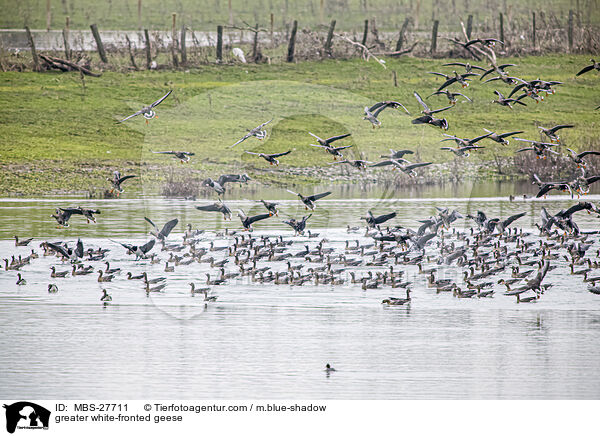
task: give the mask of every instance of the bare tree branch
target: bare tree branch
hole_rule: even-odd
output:
[[[361,51],[361,55],[364,60],[367,61],[371,58],[375,59],[384,69],[387,69],[384,61],[380,59],[374,54],[364,45],[352,40],[348,37],[344,35],[338,34],[334,34],[335,36],[352,45],[356,47]]]

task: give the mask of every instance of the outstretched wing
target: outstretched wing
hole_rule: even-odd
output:
[[[425,162],[423,163],[416,163],[409,165],[408,165],[403,168],[407,171],[409,171],[416,168],[427,166],[432,164],[434,162]]]
[[[178,219],[176,218],[172,220],[167,222],[163,227],[163,228],[160,233],[161,234],[166,238],[170,233],[174,227],[178,224]]]
[[[345,134],[331,137],[326,140],[327,143],[329,144],[336,141],[347,137],[351,135],[351,133],[347,133],[349,134]]]
[[[177,152],[171,151],[151,151],[152,153],[157,154],[174,154]]]
[[[440,91],[453,83],[454,83],[458,80],[454,77],[447,80],[438,88],[438,91]]]
[[[154,246],[156,241],[155,239],[152,239],[140,247],[140,250],[145,254],[149,252]]]
[[[472,144],[473,144],[481,140],[490,136],[491,134],[492,133],[487,133],[487,134],[479,136],[470,140],[469,143]]]
[[[579,158],[582,158],[588,155],[600,155],[600,152],[598,151],[585,151],[578,154]]]
[[[151,104],[150,107],[153,108],[157,106],[165,100],[172,92],[172,90],[170,90],[162,97]]]
[[[441,112],[446,110],[449,109],[453,108],[453,106],[451,105],[446,107],[434,110],[430,110],[430,113],[433,114]]]
[[[252,136],[250,133],[248,133],[234,144],[229,147],[230,148],[232,148]]]
[[[391,165],[395,165],[394,160],[386,160],[377,163],[373,165],[370,166],[372,167],[379,167]]]
[[[244,153],[255,155],[260,156],[262,153],[251,152],[249,151],[244,151]]]
[[[423,107],[426,111],[429,111],[429,107],[427,105],[416,91],[414,91],[413,95],[414,95],[416,99]]]
[[[219,212],[221,209],[221,205],[218,203],[213,203],[213,204],[202,206],[198,206],[194,207],[198,210],[205,211],[210,211]]]
[[[47,241],[47,245],[52,249],[57,252],[61,254],[65,257],[70,257],[68,252],[67,251],[63,246],[56,244],[48,242]]]
[[[288,150],[288,151],[280,153],[274,154],[269,155],[273,158],[275,158],[290,154],[292,150]]]
[[[526,212],[524,212],[511,216],[502,222],[504,227],[508,227],[511,223],[526,215]]]
[[[130,119],[143,113],[143,112],[144,111],[140,110],[135,113],[119,121],[119,123],[123,123],[125,121]]]
[[[347,146],[335,147],[334,150],[338,151],[353,147],[353,145],[349,145]]]
[[[268,214],[261,214],[250,217],[248,217],[248,223],[251,224],[255,222],[269,218],[272,215]]]
[[[371,111],[376,118],[380,112],[389,107],[397,109],[397,108],[401,107],[406,113],[410,115],[409,111],[400,103],[395,101],[384,101],[386,102],[381,102],[374,105],[369,109],[370,113]]]
[[[576,76],[579,76],[590,71],[594,69],[594,65],[593,64],[585,67],[576,74]]]
[[[329,190],[328,192],[317,194],[310,196],[307,198],[311,201],[315,201],[325,197],[331,194],[331,193]]]
[[[599,179],[600,181],[600,176],[593,176],[585,179],[588,185],[597,182]]]
[[[500,138],[504,138],[517,134],[523,133],[523,131],[512,131],[514,132],[509,132],[498,135],[496,135]]]
[[[129,179],[132,178],[136,177],[136,175],[128,175],[126,176],[120,177],[117,182],[119,184],[120,184]]]
[[[143,218],[154,228],[156,232],[158,232],[158,228],[152,220],[146,217]]]

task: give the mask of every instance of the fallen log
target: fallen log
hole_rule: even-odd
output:
[[[52,68],[60,69],[62,71],[78,71],[86,75],[94,77],[100,77],[102,73],[97,73],[93,72],[88,69],[73,62],[66,60],[41,54],[39,56]]]

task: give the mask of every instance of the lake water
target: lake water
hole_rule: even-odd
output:
[[[111,283],[98,283],[95,275],[50,279],[50,265],[61,271],[72,269],[54,256],[42,257],[21,268],[28,285],[16,287],[16,271],[0,271],[0,398],[186,399],[277,398],[310,399],[598,399],[600,395],[600,296],[589,293],[581,276],[570,275],[565,259],[555,260],[545,282],[555,284],[534,304],[518,304],[496,284],[494,298],[460,299],[427,287],[425,276],[417,274],[417,266],[396,266],[412,284],[412,301],[409,306],[387,307],[380,302],[390,296],[404,296],[404,289],[387,287],[363,291],[360,285],[347,282],[341,286],[305,284],[297,286],[254,283],[247,277],[233,279],[225,285],[211,287],[218,301],[206,304],[202,295],[191,296],[188,282],[204,285],[206,272],[218,273],[205,262],[176,267],[173,273],[164,273],[164,263],[151,266],[148,260],[134,261],[115,241],[136,243],[146,241],[149,228],[142,217],[150,217],[160,226],[174,216],[180,219],[168,242],[181,242],[184,223],[207,231],[197,246],[226,246],[233,240],[214,233],[240,227],[234,210],[241,207],[249,214],[264,213],[254,195],[243,191],[227,202],[234,212],[234,221],[225,223],[220,215],[196,211],[192,205],[208,203],[156,198],[96,200],[62,198],[0,199],[0,252],[3,258],[27,254],[45,240],[75,242],[80,236],[86,248],[107,247],[111,266],[124,269]],[[490,196],[494,187],[463,187],[457,191],[429,187],[419,193],[337,190],[329,197],[319,201],[307,228],[320,234],[319,238],[295,237],[277,216],[256,224],[253,235],[283,236],[295,242],[288,251],[297,253],[307,243],[312,250],[324,236],[328,241],[323,244],[342,253],[347,239],[371,242],[363,232],[347,234],[346,225],[358,226],[367,209],[381,214],[393,210],[399,214],[391,223],[417,229],[418,221],[436,213],[435,206],[455,208],[464,215],[484,209],[489,217],[505,217],[525,210],[528,215],[515,223],[532,233],[528,240],[539,241],[535,228],[542,205],[554,213],[575,203],[568,197],[549,196],[547,200],[514,200]],[[69,228],[57,229],[50,215],[57,206],[99,207],[98,224],[89,224],[75,215]],[[146,294],[140,281],[126,280],[125,272],[147,272],[149,277],[168,276],[164,292]],[[280,211],[302,217],[304,208],[282,189],[260,194],[280,201]],[[599,230],[600,218],[581,211],[574,216],[582,230]],[[424,268],[438,267],[438,276],[461,280],[463,268],[425,263]],[[35,237],[30,247],[15,247],[12,236]],[[285,271],[286,263],[259,261],[258,266],[271,266],[274,271]],[[388,268],[360,266],[353,269],[358,276]],[[114,299],[108,306],[100,303],[101,289],[106,289]],[[599,243],[596,235],[587,256],[595,259]],[[460,219],[453,227],[464,232],[472,223]],[[170,256],[157,245],[152,251],[165,261]],[[50,295],[46,290],[49,283],[57,283],[60,292]],[[207,253],[219,260],[227,258],[225,251]],[[327,362],[338,370],[328,376],[323,370]],[[305,269],[319,265],[296,259],[293,264],[305,263]],[[226,272],[240,271],[230,260]],[[436,245],[427,246],[427,254],[435,255]],[[492,278],[510,278],[510,270]],[[84,262],[103,269],[103,262]]]

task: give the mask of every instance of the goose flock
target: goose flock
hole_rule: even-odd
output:
[[[389,289],[391,295],[381,303],[390,306],[404,306],[419,298],[413,289],[422,288],[460,298],[490,298],[500,294],[519,303],[536,302],[553,287],[547,279],[549,271],[573,275],[574,280],[587,284],[591,293],[600,295],[600,276],[593,272],[600,267],[600,245],[596,231],[582,231],[575,221],[578,211],[600,215],[600,207],[590,202],[580,201],[568,209],[549,211],[543,207],[537,225],[539,233],[535,234],[513,225],[527,213],[521,212],[507,218],[491,217],[482,210],[473,215],[439,206],[435,215],[414,223],[413,228],[393,224],[398,214],[390,209],[377,216],[370,210],[363,211],[364,227],[347,225],[345,242],[329,240],[328,234],[318,235],[306,229],[321,200],[333,193],[305,194],[287,190],[289,194],[297,197],[306,210],[306,215],[293,217],[282,211],[279,203],[259,200],[266,212],[251,216],[239,208],[240,228],[220,232],[188,226],[182,233],[172,233],[180,223],[176,216],[161,226],[146,217],[152,238],[139,244],[110,240],[112,246],[88,246],[80,238],[75,244],[63,241],[40,241],[41,257],[33,248],[27,256],[17,251],[4,259],[5,271],[14,271],[16,286],[27,286],[27,272],[42,258],[51,259],[49,293],[59,293],[61,280],[83,280],[94,271],[102,287],[118,281],[140,282],[140,292],[166,292],[170,273],[186,268],[190,277],[203,277],[189,282],[191,296],[202,294],[206,305],[217,300],[216,290],[241,280],[266,286],[351,286],[362,290]],[[450,127],[446,119],[436,117],[438,113],[453,109],[460,98],[471,101],[466,95],[450,91],[449,87],[457,85],[467,88],[474,79],[496,74],[485,82],[498,81],[514,87],[506,97],[496,89],[494,103],[513,109],[513,105],[526,106],[524,100],[530,98],[537,103],[553,93],[560,82],[540,80],[525,81],[506,71],[516,65],[492,63],[491,68],[455,62],[444,65],[464,67],[465,73],[431,73],[445,80],[429,97],[446,96],[449,105],[433,110],[415,90],[414,95],[422,115],[412,120],[412,124],[428,124],[446,131]],[[529,145],[516,152],[533,151],[541,160],[565,145],[559,133],[574,125],[558,125],[539,129],[549,142],[514,137],[524,131],[498,133],[485,129],[485,133],[472,139],[444,133],[441,141],[454,141],[456,147],[440,147],[463,159],[483,148],[483,142],[507,145],[509,137]],[[429,162],[411,162],[405,157],[415,154],[413,150],[393,150],[379,162],[343,158],[352,145],[338,145],[351,134],[341,133],[324,139],[308,131],[317,143],[309,146],[321,148],[334,159],[334,164],[346,164],[363,171],[369,168],[390,167],[414,178],[417,169],[433,164]],[[552,190],[569,192],[572,197],[588,194],[590,185],[600,179],[586,174],[586,158],[600,153],[593,151],[577,152],[567,147],[568,155],[581,173],[573,180],[543,181],[535,175],[539,198]],[[228,184],[244,184],[251,180],[247,174],[227,174],[204,180],[203,184],[217,195],[216,202],[195,206],[196,211],[222,214],[224,220],[232,220],[232,211],[224,200]],[[396,109],[410,116],[409,110],[400,101],[381,101],[364,108],[364,118],[374,129],[382,127],[381,114],[385,109]],[[81,215],[88,223],[95,223],[100,210],[77,207],[59,208],[52,215],[59,227],[68,227],[71,217]],[[293,229],[293,234],[254,233],[255,227],[268,229],[268,222],[282,213],[288,217],[281,221]],[[142,114],[146,122],[158,116],[154,110],[173,92],[169,91],[157,101],[120,121],[124,122]],[[260,140],[267,138],[270,120],[251,129],[229,149],[253,137]],[[123,183],[136,176],[115,171],[109,180],[112,192],[123,193]],[[154,277],[126,270],[164,263],[164,276]],[[270,154],[245,151],[275,165],[294,150]],[[172,156],[185,164],[195,153],[188,151],[158,151],[154,153]],[[491,52],[496,39],[486,38],[465,42],[465,48],[477,45]],[[112,295],[103,287],[100,299],[104,305],[119,300],[119,295]],[[34,240],[15,237],[15,246],[27,249]],[[577,75],[600,69],[594,60],[591,65],[583,68]],[[450,278],[439,276],[450,270],[459,273]],[[126,261],[121,260],[124,253],[131,257]]]

